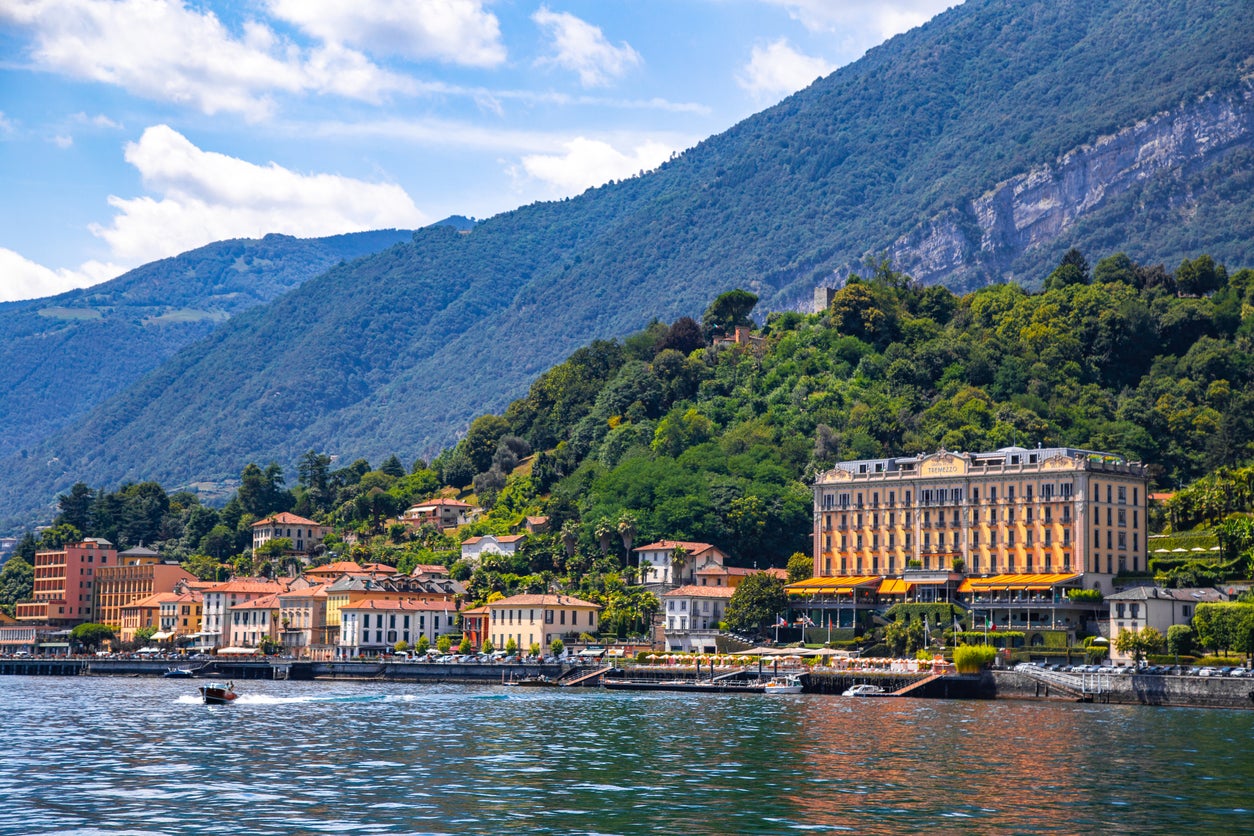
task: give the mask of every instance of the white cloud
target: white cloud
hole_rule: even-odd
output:
[[[72,136],[60,134],[55,136],[51,140],[51,142],[61,149],[67,149],[73,146],[74,142]]]
[[[768,4],[783,7],[809,30],[817,32],[834,32],[852,30],[864,31],[878,42],[920,25],[946,9],[958,4],[961,0],[838,0],[762,0]]]
[[[554,55],[539,61],[540,64],[552,64],[577,73],[583,87],[603,86],[643,62],[640,55],[626,43],[616,47],[606,39],[601,29],[567,13],[554,13],[544,6],[532,15],[533,21],[548,33],[553,40]]]
[[[250,21],[239,38],[228,31],[214,13],[189,9],[182,0],[7,0],[0,4],[0,19],[33,30],[32,58],[37,67],[77,78],[115,85],[146,98],[191,106],[207,114],[235,112],[254,120],[266,117],[274,107],[272,93],[329,93],[371,101],[391,92],[412,90],[412,82],[374,66],[361,54],[335,45],[307,51],[279,38],[266,26]]]
[[[755,46],[752,50],[750,61],[738,79],[738,84],[758,98],[773,98],[790,94],[807,86],[816,79],[833,71],[835,67],[822,59],[805,55],[794,50],[785,39],[778,39],[765,47]]]
[[[77,270],[52,270],[27,259],[12,250],[0,247],[0,302],[51,296],[73,289],[91,286],[119,275],[123,270],[115,265],[88,262]]]
[[[11,120],[6,117],[3,111],[0,111],[0,133],[12,133],[14,130],[14,126]]]
[[[371,183],[334,174],[301,174],[272,163],[263,166],[219,153],[203,151],[167,125],[148,127],[138,142],[128,144],[125,159],[139,170],[145,187],[158,195],[129,198],[111,196],[108,203],[119,211],[108,226],[92,225],[92,232],[108,243],[115,259],[135,266],[215,241],[235,237],[256,237],[272,232],[308,237],[391,227],[413,228],[428,222],[402,188],[393,184]]]
[[[373,183],[333,174],[302,174],[272,163],[263,166],[222,154],[202,150],[167,125],[149,127],[137,142],[126,145],[125,159],[138,170],[146,188],[155,194],[131,198],[109,197],[108,202],[117,212],[108,225],[92,224],[91,231],[109,245],[113,263],[88,262],[75,269],[52,270],[0,247],[0,301],[46,296],[102,282],[136,266],[223,239],[242,237],[256,238],[273,231],[305,238],[384,228],[415,228],[430,222],[399,185]]]
[[[547,183],[561,194],[573,194],[615,179],[629,178],[643,171],[650,171],[665,162],[674,149],[660,142],[646,141],[625,154],[604,141],[579,137],[564,144],[565,153],[560,155],[529,155],[522,158],[522,166],[527,175]]]
[[[432,59],[467,66],[496,67],[506,60],[498,19],[484,9],[481,0],[374,0],[370,2],[345,3],[341,0],[269,0],[268,7],[272,15],[295,25],[303,31],[329,44],[349,44],[374,54],[393,54],[416,60]]]
[[[106,128],[115,130],[119,130],[123,129],[123,125],[102,114],[91,116],[84,112],[77,112],[72,118],[76,123],[98,128]]]

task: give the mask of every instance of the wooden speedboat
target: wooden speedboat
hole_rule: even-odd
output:
[[[233,683],[228,683],[225,687],[218,685],[208,685],[202,686],[198,689],[202,695],[204,703],[208,705],[226,705],[237,699],[238,695],[233,691]]]

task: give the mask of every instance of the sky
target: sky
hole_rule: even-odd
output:
[[[931,18],[956,0],[311,0],[0,0],[0,302],[43,297],[107,280],[137,266],[215,241],[277,232],[306,238],[381,228],[416,228],[456,214],[481,219],[531,203],[577,195],[592,187],[638,175],[862,56],[868,49]]]

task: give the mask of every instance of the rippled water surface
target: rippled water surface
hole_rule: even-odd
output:
[[[1252,832],[1254,821],[1254,712],[1031,703],[852,699],[822,696],[700,695],[385,683],[243,682],[235,705],[211,708],[200,703],[193,682],[156,679],[3,677],[0,685],[0,834],[203,834],[634,833],[714,834],[824,832],[1127,833]]]

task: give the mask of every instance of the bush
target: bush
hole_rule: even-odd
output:
[[[954,648],[954,663],[958,672],[966,674],[977,673],[983,668],[992,663],[996,656],[996,649],[991,647],[979,645],[964,645]]]

